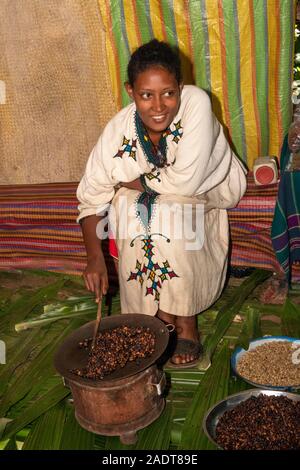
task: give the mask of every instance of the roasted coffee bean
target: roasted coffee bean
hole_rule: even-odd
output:
[[[95,347],[89,353],[88,365],[83,369],[72,369],[71,372],[85,378],[95,379],[102,379],[107,375],[118,369],[125,367],[128,362],[135,361],[140,364],[141,359],[148,357],[154,352],[155,340],[155,335],[149,328],[139,327],[130,327],[125,325],[114,329],[101,331],[96,338]],[[78,344],[79,348],[90,349],[92,338],[86,338]]]
[[[270,396],[261,394],[257,397],[253,396],[242,402],[232,409],[225,412],[221,417],[216,428],[216,440],[221,447],[226,450],[291,450],[300,449],[300,402],[292,400],[284,396]]]

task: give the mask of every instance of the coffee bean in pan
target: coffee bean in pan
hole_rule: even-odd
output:
[[[87,366],[82,369],[72,369],[71,372],[85,378],[95,379],[102,379],[107,375],[118,369],[125,367],[127,363],[135,361],[138,366],[142,359],[151,356],[154,351],[155,341],[155,334],[149,328],[141,327],[131,327],[124,325],[108,330],[101,331],[97,336],[94,348],[89,352],[89,356]],[[91,338],[87,338],[80,342],[78,346],[85,349],[91,348]]]
[[[225,412],[221,417],[216,428],[216,440],[221,447],[226,450],[291,450],[300,449],[300,402],[291,400],[285,396],[268,396],[260,393],[257,397],[253,396],[242,402],[232,409]]]

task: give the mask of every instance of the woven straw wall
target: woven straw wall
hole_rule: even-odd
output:
[[[0,148],[0,184],[23,184],[66,181],[76,181],[81,177],[88,155],[104,126],[117,110],[112,95],[106,60],[104,34],[97,0],[0,0]]]

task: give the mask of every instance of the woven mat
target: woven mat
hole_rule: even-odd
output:
[[[48,0],[44,1],[28,0],[1,0],[0,5],[1,26],[0,31],[0,79],[6,84],[6,103],[0,105],[1,134],[0,139],[0,184],[36,183],[66,181],[76,181],[81,177],[90,151],[96,142],[105,124],[114,114],[116,109],[112,95],[106,60],[104,34],[97,0]]]

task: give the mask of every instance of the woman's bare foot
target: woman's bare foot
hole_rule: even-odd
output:
[[[176,324],[177,339],[183,339],[190,340],[196,343],[196,345],[199,344],[199,334],[197,324],[197,316],[185,317],[176,316],[176,321],[175,326]],[[171,361],[175,364],[186,364],[195,360],[199,357],[199,350],[195,353],[177,354],[173,354]],[[197,351],[197,346],[195,348]]]

